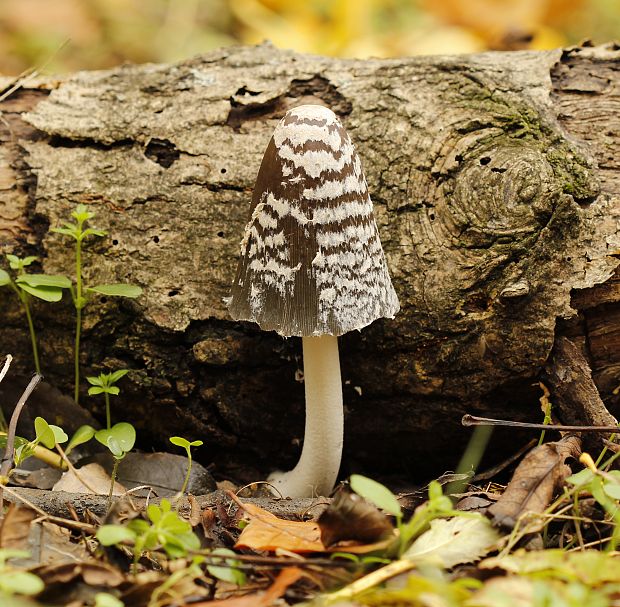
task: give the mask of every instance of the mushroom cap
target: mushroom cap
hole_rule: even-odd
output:
[[[321,105],[302,105],[288,111],[277,126],[265,152],[254,189],[249,217],[241,244],[241,256],[228,305],[232,319],[254,321],[264,330],[273,330],[284,336],[340,335],[366,326],[381,317],[393,318],[399,309],[399,303],[390,279],[361,162],[345,129],[332,111]]]

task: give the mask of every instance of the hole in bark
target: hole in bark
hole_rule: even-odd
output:
[[[219,231],[218,233],[217,231],[217,236],[221,238],[223,238],[225,234],[224,233],[223,231]]]
[[[113,245],[118,245],[119,241],[117,239],[113,239],[112,242]]]
[[[455,154],[455,161],[461,163],[463,159],[463,156],[461,154],[457,154],[456,156]]]
[[[158,243],[160,242],[159,235],[158,237],[157,235],[152,238],[153,242]]]
[[[180,156],[180,153],[171,141],[153,138],[148,143],[144,152],[145,156],[156,163],[165,168],[169,168]]]
[[[479,163],[484,166],[489,164],[491,160],[491,158],[487,156],[480,158]]]
[[[228,171],[227,170],[226,168],[222,168],[220,172],[222,173],[220,174],[224,174]]]
[[[507,169],[505,168],[497,167],[493,167],[492,169],[491,167],[491,172],[497,173],[501,173],[499,174],[506,172]]]
[[[435,215],[436,214],[433,213],[429,214],[429,217],[431,221],[434,221],[435,217]]]
[[[100,302],[104,304],[108,301],[106,297],[104,296],[105,297],[101,297]]]
[[[169,297],[173,297],[179,294],[180,292],[180,290],[176,289],[172,289],[174,290],[169,291],[168,295]]]

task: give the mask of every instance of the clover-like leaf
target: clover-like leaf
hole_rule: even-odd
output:
[[[69,442],[65,450],[65,452],[67,455],[76,447],[87,442],[92,439],[95,434],[96,430],[92,426],[88,425],[81,425],[76,431]]]
[[[122,457],[134,447],[136,437],[135,428],[130,424],[126,422],[121,422],[116,424],[109,429],[104,429],[100,430],[95,433],[95,439],[109,449],[115,457]]]
[[[54,433],[52,429],[48,423],[44,418],[40,417],[36,417],[34,423],[36,437],[39,442],[49,449],[53,449],[56,443],[56,438]]]
[[[16,278],[17,285],[26,284],[32,287],[53,287],[62,289],[65,288],[69,289],[72,285],[71,281],[66,276],[60,275],[34,274],[22,274]]]
[[[48,302],[59,302],[62,298],[63,292],[62,288],[41,286],[35,287],[29,285],[25,283],[18,283],[19,288],[33,296]]]
[[[401,508],[399,502],[391,491],[379,482],[361,475],[353,474],[350,478],[350,484],[352,489],[359,495],[376,506],[397,517],[401,517]]]
[[[1,269],[0,270],[0,286],[4,286],[10,284],[11,280],[10,276],[5,270]]]
[[[126,526],[116,525],[102,525],[97,532],[95,537],[102,545],[107,546],[115,545],[127,541],[135,541],[136,534],[131,529]]]
[[[132,298],[137,298],[142,294],[142,290],[140,286],[129,284],[116,283],[114,284],[102,284],[87,288],[88,291],[110,296],[114,296]]]

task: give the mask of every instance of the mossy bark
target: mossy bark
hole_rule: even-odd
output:
[[[384,247],[402,309],[395,321],[382,321],[341,339],[346,418],[344,470],[424,476],[455,465],[468,433],[459,426],[463,412],[540,421],[538,378],[558,332],[582,339],[602,395],[613,406],[619,361],[620,292],[614,278],[620,239],[620,78],[620,51],[614,46],[552,51],[384,60],[338,60],[283,52],[267,46],[225,49],[175,65],[129,66],[27,84],[0,105],[0,237],[5,251],[40,255],[45,272],[71,274],[71,249],[60,235],[49,233],[81,202],[98,214],[92,224],[109,232],[106,238],[92,238],[85,246],[86,282],[133,282],[145,288],[139,301],[94,298],[85,311],[83,365],[87,375],[119,367],[133,368],[113,404],[113,418],[136,423],[143,445],[163,446],[172,434],[206,441],[198,460],[215,462],[217,472],[248,479],[291,465],[298,457],[303,426],[301,340],[287,340],[229,320],[223,300],[228,295],[256,172],[276,121],[293,105],[311,102],[328,104],[341,118],[362,158]],[[67,305],[37,304],[34,313],[40,337],[43,370],[50,382],[70,392],[72,331],[71,308]],[[1,301],[3,349],[16,355],[15,372],[31,372],[28,336],[16,302],[7,289]],[[500,450],[513,448],[519,437],[497,434],[494,445]],[[82,403],[101,417],[104,403],[82,396]]]

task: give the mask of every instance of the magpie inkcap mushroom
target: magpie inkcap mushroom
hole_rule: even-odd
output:
[[[393,318],[399,309],[399,302],[390,279],[361,162],[345,129],[332,111],[321,105],[302,105],[288,111],[277,126],[265,152],[256,181],[248,220],[241,244],[241,256],[228,305],[232,319],[256,322],[264,330],[273,330],[285,337],[302,336],[306,403],[305,436],[300,460],[292,471],[274,473],[269,480],[282,495],[294,497],[330,494],[337,478],[342,453],[343,433],[342,392],[337,337],[350,331],[362,329],[380,317]]]

